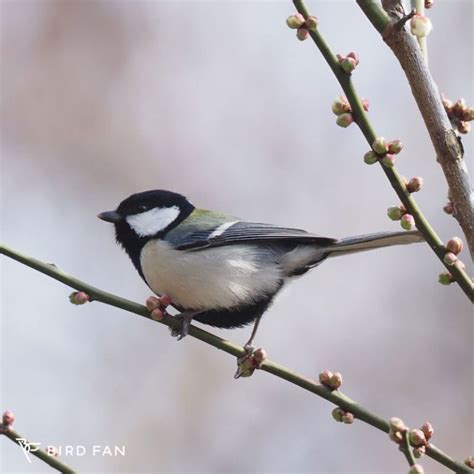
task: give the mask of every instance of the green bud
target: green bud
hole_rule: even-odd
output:
[[[301,27],[304,23],[305,22],[304,18],[301,14],[297,13],[296,14],[289,16],[286,21],[287,26],[292,29],[297,29]]]
[[[385,155],[388,151],[388,147],[385,141],[385,137],[377,137],[374,141],[372,145],[372,149],[377,153],[380,155]]]
[[[351,113],[344,113],[340,115],[339,115],[336,121],[337,125],[339,125],[341,127],[346,128],[353,123],[353,117]]]

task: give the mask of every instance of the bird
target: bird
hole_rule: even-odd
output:
[[[219,328],[234,328],[254,324],[250,337],[244,347],[251,348],[262,316],[268,309],[277,294],[286,283],[316,267],[328,258],[384,247],[420,242],[424,240],[419,231],[381,232],[339,239],[317,235],[303,230],[262,223],[245,221],[227,214],[196,208],[183,194],[159,189],[133,194],[122,201],[115,210],[98,213],[101,220],[114,224],[116,241],[126,252],[141,277],[153,292],[180,312],[181,327],[171,331],[179,340],[186,336],[193,320]]]

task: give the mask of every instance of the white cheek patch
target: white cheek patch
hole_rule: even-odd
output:
[[[126,217],[127,222],[139,237],[144,237],[151,236],[166,228],[169,225],[176,220],[180,213],[180,209],[176,206],[165,208],[154,208],[148,211]]]

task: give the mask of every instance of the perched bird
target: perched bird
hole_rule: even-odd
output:
[[[181,312],[182,328],[173,334],[180,339],[187,334],[192,319],[218,328],[235,328],[255,322],[252,334],[246,346],[251,347],[262,314],[267,310],[275,296],[286,282],[305,273],[330,257],[389,246],[419,242],[424,240],[418,232],[384,232],[340,239],[324,237],[301,230],[260,223],[246,222],[225,214],[196,208],[181,194],[163,190],[152,190],[131,195],[120,203],[116,210],[99,213],[98,218],[114,224],[117,242],[124,248],[138,272],[154,293],[161,297],[170,298],[173,306]]]

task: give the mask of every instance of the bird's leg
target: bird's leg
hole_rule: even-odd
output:
[[[255,320],[253,328],[249,339],[244,346],[245,354],[237,359],[237,370],[234,376],[235,379],[239,378],[243,376],[246,377],[251,375],[256,368],[258,368],[258,363],[255,359],[255,354],[259,351],[261,351],[261,349],[256,350],[252,344],[255,338],[259,325],[262,315],[259,315]]]
[[[173,337],[177,337],[178,341],[183,339],[184,337],[188,335],[191,322],[194,316],[200,312],[197,311],[185,311],[181,313],[174,316],[174,318],[180,320],[181,324],[179,328],[170,328],[171,334]]]
[[[250,354],[253,352],[254,348],[252,344],[254,340],[262,317],[262,314],[255,319],[255,320],[253,328],[249,339],[244,346],[245,351]]]

